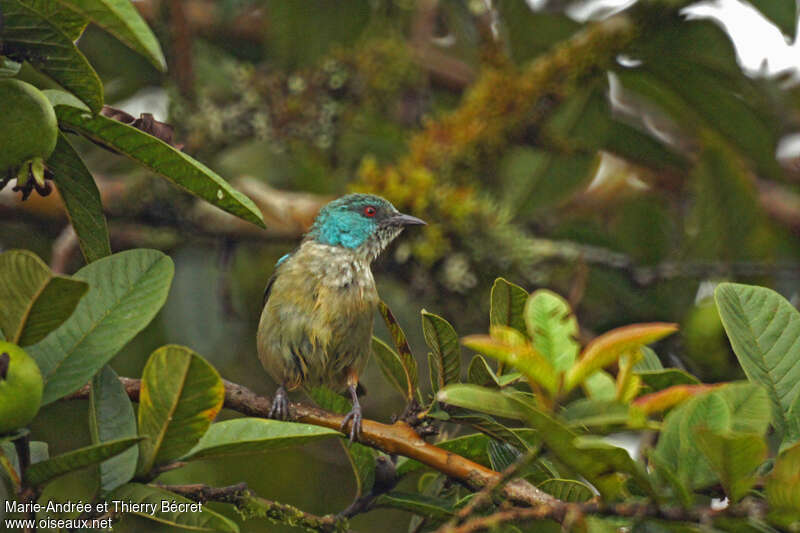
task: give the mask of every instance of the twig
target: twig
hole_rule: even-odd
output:
[[[713,510],[707,507],[699,507],[691,509],[685,509],[678,507],[661,507],[647,503],[625,503],[605,505],[598,502],[574,503],[559,502],[550,504],[544,504],[531,508],[514,508],[497,512],[487,516],[477,517],[456,528],[448,525],[442,527],[435,533],[468,533],[490,529],[504,523],[517,523],[538,520],[552,520],[562,523],[569,517],[577,519],[586,514],[636,518],[648,517],[672,521],[686,521],[707,523],[719,516],[759,518],[766,514],[766,504],[762,501],[751,500],[719,510]]]
[[[473,490],[480,490],[494,480],[501,478],[501,474],[463,457],[426,442],[406,422],[398,421],[390,425],[364,419],[360,442],[391,455],[401,455],[418,461],[452,478],[460,481]],[[252,417],[267,418],[271,405],[271,399],[257,394],[246,387],[225,380],[225,407]],[[340,430],[344,416],[299,403],[291,403],[289,420]],[[543,502],[557,502],[554,498],[522,479],[514,479],[503,488],[503,495],[514,503],[524,505],[537,505]],[[132,401],[138,401],[141,381],[137,379],[121,377],[120,380]],[[90,392],[87,385],[64,399],[87,399]]]
[[[245,483],[223,487],[214,487],[202,484],[170,485],[154,484],[160,488],[181,495],[193,501],[200,502],[214,501],[232,504],[246,517],[265,517],[274,521],[325,533],[338,533],[351,532],[346,519],[331,515],[321,516],[311,514],[289,505],[276,502],[259,497],[249,489]]]

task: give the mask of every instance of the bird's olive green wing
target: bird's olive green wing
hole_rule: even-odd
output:
[[[262,308],[265,306],[269,298],[271,290],[277,276],[278,269],[282,263],[292,255],[290,254],[286,254],[277,260],[275,267],[275,270],[272,275],[269,279],[265,288],[263,298],[262,304]]]

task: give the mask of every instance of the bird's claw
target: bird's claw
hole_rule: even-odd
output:
[[[342,431],[346,433],[346,428],[349,422],[351,422],[351,428],[349,433],[350,437],[350,443],[355,442],[360,439],[362,427],[362,415],[360,405],[354,405],[353,409],[345,416],[341,426]]]
[[[267,416],[272,419],[283,420],[287,420],[289,417],[289,405],[287,392],[283,387],[279,387],[274,396],[270,410]]]

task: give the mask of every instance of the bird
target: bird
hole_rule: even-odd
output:
[[[400,212],[388,201],[376,195],[357,193],[343,196],[330,202],[321,209],[297,249],[279,259],[266,287],[257,334],[258,356],[265,370],[279,386],[274,396],[269,414],[270,418],[284,420],[289,418],[288,392],[302,386],[308,388],[324,385],[340,393],[348,392],[352,401],[352,410],[344,417],[341,427],[344,433],[351,422],[349,435],[352,443],[361,436],[362,414],[357,392],[358,379],[370,355],[374,313],[380,301],[371,269],[372,263],[389,244],[408,226],[426,224],[422,219]]]

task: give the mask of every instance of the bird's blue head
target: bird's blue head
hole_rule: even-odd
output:
[[[402,230],[405,226],[425,224],[421,219],[401,213],[388,201],[378,196],[367,194],[350,194],[334,200],[321,209],[306,238],[320,243],[363,252],[370,260],[375,258]]]

